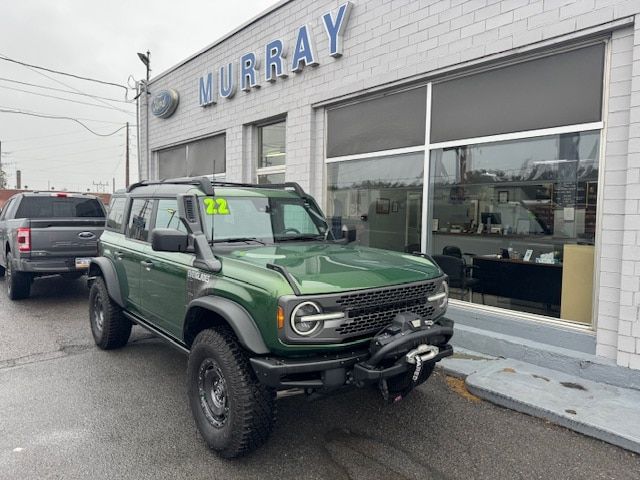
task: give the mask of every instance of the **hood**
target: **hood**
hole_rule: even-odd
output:
[[[353,245],[308,242],[253,248],[241,248],[224,255],[240,261],[264,268],[270,263],[285,267],[297,283],[301,294],[313,294],[332,293],[358,289],[373,288],[426,280],[442,275],[439,268],[430,260],[408,254]]]

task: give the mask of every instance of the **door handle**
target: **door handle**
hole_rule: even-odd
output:
[[[140,264],[148,271],[152,268],[154,264],[152,261],[144,260],[139,262],[141,263]]]
[[[123,259],[124,253],[120,251],[116,251],[115,250],[114,255],[117,260],[121,260]]]

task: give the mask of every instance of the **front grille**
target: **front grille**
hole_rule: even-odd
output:
[[[427,297],[437,289],[437,282],[430,282],[421,284],[400,287],[396,287],[344,295],[339,298],[336,303],[342,307],[347,315],[348,321],[336,329],[339,334],[352,336],[365,334],[377,331],[389,324],[396,314],[410,311],[428,319],[435,313],[435,308],[427,302]]]

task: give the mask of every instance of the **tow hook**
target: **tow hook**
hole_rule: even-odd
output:
[[[432,345],[421,344],[417,347],[406,354],[406,359],[407,363],[416,365],[412,378],[414,383],[418,380],[422,369],[423,363],[435,358],[439,352],[439,348]]]
[[[414,364],[417,362],[418,355],[423,363],[436,357],[439,353],[439,349],[437,346],[422,344],[417,347],[406,354],[406,359],[407,363]]]

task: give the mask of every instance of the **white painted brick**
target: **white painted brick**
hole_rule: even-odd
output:
[[[616,361],[619,366],[627,368],[629,367],[630,363],[631,354],[625,352],[619,351],[618,352],[618,353]]]
[[[543,12],[543,0],[538,0],[526,6],[521,7],[514,9],[514,20],[527,19],[535,15]]]
[[[617,347],[615,346],[606,345],[602,344],[598,344],[596,347],[596,355],[602,357],[612,359],[616,359],[618,354]]]
[[[630,336],[626,336],[620,335],[618,338],[618,347],[622,352],[635,353],[635,349],[636,339]]]
[[[486,26],[487,30],[503,26],[513,22],[513,11],[508,11],[508,12],[492,17],[486,18]]]
[[[629,355],[628,366],[629,368],[633,369],[640,370],[640,354],[635,354],[637,355]]]
[[[581,29],[605,23],[613,20],[614,16],[614,12],[613,7],[608,7],[596,10],[583,14],[577,17],[577,28]]]

